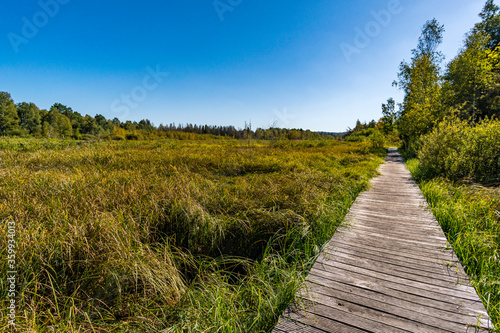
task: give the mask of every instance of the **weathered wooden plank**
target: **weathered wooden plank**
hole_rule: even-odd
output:
[[[346,217],[346,219],[351,219],[357,222],[360,220],[370,222],[377,222],[384,223],[383,226],[389,224],[393,224],[396,226],[409,226],[413,229],[418,230],[424,230],[428,229],[439,230],[442,234],[442,231],[438,223],[430,217],[421,216],[417,218],[412,218],[407,215],[397,214],[399,215],[391,214],[392,213],[383,214],[372,212],[367,212],[366,210],[359,208],[352,208],[355,209],[351,211],[349,216]]]
[[[387,224],[370,221],[360,221],[359,223],[350,227],[350,232],[356,232],[357,229],[368,233],[383,236],[387,236],[389,240],[395,238],[399,240],[405,240],[414,241],[425,240],[419,243],[422,244],[431,243],[433,242],[437,245],[441,245],[441,248],[446,247],[446,239],[444,236],[437,234],[432,230],[416,230],[410,234],[408,232],[408,227],[404,226],[395,226],[392,228]],[[378,223],[380,226],[376,227]]]
[[[360,219],[356,225],[353,225],[348,228],[352,231],[356,229],[360,229],[371,233],[375,233],[379,234],[386,235],[400,239],[420,240],[424,239],[428,242],[437,242],[446,247],[447,239],[441,234],[436,231],[436,229],[417,229],[409,235],[408,230],[408,226],[404,225],[400,225],[396,224],[391,226],[391,224],[380,221],[369,221]]]
[[[423,298],[434,304],[440,303],[439,307],[445,306],[452,311],[457,311],[461,309],[465,309],[474,315],[485,315],[486,311],[479,299],[465,299],[451,295],[445,295],[431,290],[423,289],[417,287],[395,283],[393,281],[376,278],[351,271],[339,270],[328,271],[314,268],[310,270],[310,275],[316,275],[323,278],[335,281],[342,281],[345,283],[350,283],[356,286],[369,289],[373,288],[376,289],[379,287],[385,290],[390,289],[396,292],[400,292],[407,295],[409,299]],[[431,302],[432,300],[436,302]]]
[[[343,293],[336,293],[335,296],[317,293],[315,293],[307,298],[314,303],[313,308],[319,305],[334,309],[339,312],[343,312],[355,315],[373,323],[379,323],[389,325],[395,329],[413,332],[419,331],[429,333],[446,331],[451,332],[462,331],[466,325],[460,325],[455,323],[440,321],[434,318],[430,321],[428,316],[418,315],[419,314],[409,317],[403,317],[416,312],[407,311],[403,313],[396,307],[385,304],[385,310],[376,302],[366,298],[358,297],[357,302],[363,301],[362,305],[352,302],[350,297],[338,297]],[[423,317],[434,324],[439,325],[437,328],[421,321],[412,319],[419,319],[419,317]],[[342,296],[346,296],[345,292]]]
[[[440,226],[433,221],[429,219],[425,218],[419,218],[416,222],[415,218],[410,218],[402,216],[396,216],[389,214],[374,214],[366,213],[366,211],[361,212],[359,211],[354,211],[350,216],[346,217],[346,226],[352,225],[356,223],[351,223],[351,221],[356,221],[357,224],[358,219],[362,219],[363,221],[374,222],[381,222],[383,227],[391,223],[397,226],[405,227],[418,230],[431,230],[435,231],[437,229],[442,232]]]
[[[464,326],[477,323],[477,315],[465,315],[443,310],[439,308],[433,308],[383,293],[376,292],[372,290],[356,287],[346,285],[342,283],[318,277],[312,274],[307,285],[307,291],[303,291],[300,295],[307,298],[309,292],[314,298],[316,294],[333,297],[348,302],[359,304],[360,302],[365,305],[369,304],[372,309],[376,309],[385,312],[389,311],[392,314],[418,322],[437,328],[448,329],[450,325],[446,322],[456,324],[457,329]],[[487,321],[483,321],[483,325],[487,325]]]
[[[415,246],[411,246],[407,244],[401,243],[397,243],[393,241],[389,241],[382,238],[375,239],[371,240],[364,237],[356,237],[350,234],[344,233],[335,237],[334,238],[333,243],[335,243],[335,238],[341,238],[343,241],[348,242],[356,243],[369,246],[373,246],[374,248],[378,248],[385,249],[397,252],[403,252],[414,255],[427,257],[432,259],[434,258],[441,259],[446,261],[453,260],[457,257],[452,253],[444,248],[428,249],[420,247]]]
[[[477,300],[477,295],[472,294],[467,290],[462,290],[460,287],[455,289],[449,286],[444,286],[427,283],[427,281],[422,281],[422,279],[413,278],[408,274],[402,274],[398,273],[390,274],[391,273],[378,272],[374,270],[338,262],[322,262],[320,261],[315,264],[312,269],[324,270],[325,271],[336,269],[347,271],[354,272],[404,286],[408,286],[441,294],[441,297],[445,297],[452,295],[461,299]]]
[[[423,196],[422,197],[416,196],[412,193],[413,194],[407,194],[399,193],[397,197],[392,194],[380,191],[381,192],[371,191],[369,196],[360,196],[361,200],[377,200],[382,201],[386,204],[399,203],[405,204],[407,203],[411,205],[416,205],[425,204],[426,202]]]
[[[449,263],[449,265],[444,264],[442,261],[427,261],[409,258],[390,253],[384,253],[373,251],[369,251],[359,247],[354,247],[349,245],[341,246],[330,248],[324,248],[324,254],[343,254],[355,257],[360,257],[374,260],[411,269],[419,270],[426,273],[435,274],[441,279],[443,275],[454,281],[458,279],[468,281],[468,277],[456,270],[452,265],[457,263]]]
[[[370,331],[361,329],[335,321],[330,318],[321,316],[316,314],[305,311],[300,312],[291,312],[284,314],[284,317],[293,318],[297,321],[304,323],[310,323],[311,326],[307,326],[320,332],[352,333],[359,333],[372,332]],[[296,331],[293,330],[287,330],[283,330],[288,333]],[[283,326],[279,325],[277,326],[280,328]]]
[[[429,272],[417,266],[412,265],[403,261],[396,262],[392,262],[381,257],[375,258],[369,255],[353,254],[345,253],[340,249],[332,253],[334,257],[333,261],[338,261],[347,264],[351,264],[359,267],[372,268],[382,273],[388,273],[392,271],[404,274],[406,276],[407,274],[416,276],[418,281],[434,281],[432,284],[455,287],[456,284],[463,284],[463,281],[469,281],[458,275],[453,276],[446,274],[441,270],[440,272],[435,271]],[[461,289],[471,292],[475,290],[468,285]],[[325,259],[319,258],[317,262],[322,262],[330,260],[325,255]]]
[[[446,260],[441,258],[421,256],[421,255],[409,253],[404,253],[400,251],[394,251],[387,249],[381,247],[377,248],[358,243],[347,243],[340,238],[336,238],[334,242],[330,242],[325,248],[325,252],[333,251],[337,249],[341,246],[344,251],[348,251],[350,250],[358,252],[370,254],[370,253],[387,258],[393,258],[396,260],[402,260],[402,261],[415,263],[419,265],[435,267],[435,266],[440,265],[447,270],[454,269],[452,265],[459,260],[454,256],[447,255]]]
[[[407,225],[412,228],[425,229],[425,227],[435,229],[440,225],[428,217],[418,217],[418,223],[414,222],[416,221],[415,217],[404,216],[402,215],[397,216],[388,213],[386,214],[378,212],[373,212],[365,210],[357,209],[351,212],[349,216],[345,217],[348,223],[351,219],[355,221],[357,217],[363,217],[373,219],[378,219],[384,221],[396,223],[402,225]]]
[[[362,248],[368,250],[373,250],[374,252],[389,253],[395,255],[395,256],[399,254],[402,258],[410,258],[433,262],[459,262],[455,254],[445,249],[439,252],[427,253],[420,250],[410,250],[402,251],[401,248],[396,247],[381,243],[376,243],[360,238],[356,239],[356,242],[353,242],[351,237],[349,237],[342,235],[338,235],[333,238],[326,246],[325,248],[334,248],[343,244],[344,247]]]
[[[399,244],[399,242],[403,242],[408,243],[411,245],[418,246],[427,249],[438,249],[440,250],[446,247],[446,240],[441,237],[438,238],[430,236],[422,237],[424,235],[415,233],[409,234],[397,233],[393,231],[388,231],[378,228],[374,228],[375,224],[372,224],[372,226],[366,226],[362,224],[358,224],[351,227],[351,232],[356,233],[360,236],[367,235],[369,239],[375,237],[382,238],[391,241],[397,240]]]
[[[337,327],[341,326],[351,329],[351,331],[348,330],[344,332],[357,332],[361,331],[377,333],[384,333],[391,332],[395,333],[410,332],[410,331],[397,328],[393,326],[375,321],[369,320],[351,313],[348,310],[344,311],[337,311],[333,308],[320,304],[309,302],[308,307],[305,309],[296,310],[283,315],[287,318],[293,319],[330,332],[337,332]]]
[[[280,318],[279,324],[274,328],[272,332],[275,333],[280,333],[284,332],[291,333],[289,332],[298,333],[323,333],[328,332],[330,331],[326,331],[313,327],[312,327],[303,323],[284,318]]]
[[[347,215],[343,224],[327,244],[311,269],[305,287],[296,295],[303,307],[289,306],[274,332],[293,332],[293,328],[286,326],[291,323],[303,332],[454,332],[487,331],[493,328],[485,309],[453,251],[449,247],[445,236],[429,208],[420,190],[402,163],[402,159],[395,150],[390,150],[385,164],[379,168],[380,175],[371,181],[370,189],[359,196]],[[481,325],[476,331],[475,325]]]
[[[420,201],[418,205],[414,205],[408,202],[406,205],[400,204],[396,204],[389,202],[384,203],[386,204],[375,204],[371,202],[366,202],[368,200],[364,199],[354,204],[353,209],[363,211],[370,211],[368,212],[387,214],[387,213],[394,214],[397,216],[416,217],[425,217],[429,218],[428,212],[425,211],[425,203]]]
[[[314,284],[319,280],[323,281],[331,281],[341,283],[345,285],[347,290],[352,287],[368,290],[404,300],[425,306],[431,309],[440,309],[444,311],[455,313],[466,316],[471,316],[476,318],[479,316],[485,317],[484,307],[477,306],[477,302],[473,301],[447,298],[445,301],[431,292],[416,290],[410,288],[406,288],[382,281],[360,275],[340,272],[318,272],[312,271],[309,277]]]

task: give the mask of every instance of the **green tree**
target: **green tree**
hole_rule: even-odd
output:
[[[366,128],[365,127],[362,123],[361,123],[359,119],[357,119],[354,129],[351,131],[355,132],[360,131]]]
[[[18,129],[19,119],[17,114],[17,110],[16,106],[13,101],[10,94],[6,92],[0,92],[0,135],[6,136],[11,132]]]
[[[488,36],[487,47],[491,50],[496,49],[500,42],[500,18],[499,14],[500,8],[496,5],[495,5],[493,0],[487,0],[484,7],[482,11],[479,15],[482,20],[480,23],[476,24],[472,31],[471,30],[471,35],[480,34],[484,34]]]
[[[382,120],[382,130],[385,134],[389,134],[394,132],[394,126],[396,122],[397,118],[397,113],[395,109],[395,105],[396,105],[395,101],[392,97],[387,100],[387,104],[383,103],[382,106],[382,112],[383,116],[381,120]]]
[[[112,133],[115,126],[111,120],[107,120],[103,115],[99,114],[98,113],[95,117],[95,120],[98,127],[99,132],[106,133]]]
[[[22,102],[17,105],[17,112],[19,119],[19,127],[27,131],[31,134],[40,134],[42,129],[41,118],[39,109],[34,103],[30,103]]]
[[[82,124],[81,133],[85,134],[89,134],[93,135],[98,134],[98,126],[95,118],[91,117],[90,115],[86,115],[83,119]]]
[[[483,19],[467,34],[464,44],[464,47],[457,56],[449,63],[445,77],[448,83],[449,97],[447,104],[459,110],[459,116],[463,119],[471,118],[474,122],[485,118],[500,115],[500,87],[499,68],[500,50],[498,46],[500,39],[500,19],[499,8],[491,1],[487,1],[483,10],[479,16]]]
[[[410,63],[403,61],[400,65],[400,71],[398,75],[398,80],[394,84],[404,91],[405,95],[400,117],[397,124],[400,137],[403,143],[403,148],[408,151],[414,152],[418,149],[420,136],[429,132],[432,128],[435,121],[443,116],[444,110],[442,103],[442,99],[440,65],[443,59],[443,54],[437,50],[442,41],[442,36],[445,28],[435,19],[429,21],[423,26],[421,35],[416,49],[412,50],[412,58]]]
[[[48,127],[45,123],[43,130],[48,132],[48,137],[60,137],[65,138],[73,136],[73,131],[71,122],[69,118],[61,113],[56,107],[52,107],[48,113],[47,117],[47,121]]]
[[[80,132],[81,131],[83,124],[83,117],[80,113],[73,110],[72,108],[67,106],[60,103],[55,103],[52,107],[56,109],[63,115],[69,118],[71,122],[73,130],[76,132],[77,128]]]

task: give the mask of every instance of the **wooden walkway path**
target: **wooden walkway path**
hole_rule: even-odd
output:
[[[297,296],[297,303],[289,306],[272,333],[292,332],[297,333],[342,332],[350,333],[363,332],[485,332],[493,326],[474,288],[469,284],[468,279],[454,253],[447,245],[446,237],[427,205],[420,190],[405,167],[396,149],[390,149],[386,162],[379,169],[381,175],[372,180],[370,189],[360,195],[352,207],[343,225],[337,231],[310,271],[304,287]]]

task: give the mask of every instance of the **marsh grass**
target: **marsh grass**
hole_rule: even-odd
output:
[[[422,180],[422,173],[419,162],[415,160],[408,160],[407,165],[414,177],[419,183],[420,187],[434,214],[445,232],[450,243],[465,269],[499,332],[500,326],[500,193],[498,188],[490,188],[478,185],[454,183],[444,179]]]
[[[2,139],[0,145],[0,222],[15,221],[17,234],[18,308],[16,321],[19,332],[264,332],[270,330],[292,298],[322,246],[331,236],[359,192],[365,189],[382,159],[371,153],[368,144],[347,144],[336,142],[293,142],[285,146],[264,142],[245,142],[233,140],[198,141],[102,142],[79,144],[73,141]],[[5,279],[0,279],[0,307],[5,310],[7,286]],[[0,256],[6,257],[6,227],[0,231]],[[0,327],[7,327],[6,311],[0,312]],[[7,273],[6,261],[2,259],[0,266],[2,277]]]

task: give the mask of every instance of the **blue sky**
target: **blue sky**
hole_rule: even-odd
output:
[[[423,24],[434,16],[446,27],[442,49],[448,61],[456,55],[466,32],[477,22],[485,0],[358,0],[274,1],[252,0],[126,0],[120,1],[47,0],[35,1],[4,1],[0,15],[0,91],[9,91],[16,102],[34,102],[41,108],[49,108],[55,101],[67,105],[83,114],[101,114],[108,118],[118,117],[121,121],[147,118],[156,124],[183,123],[244,126],[245,121],[251,120],[253,127],[268,127],[273,124],[283,127],[328,131],[341,131],[354,126],[356,120],[367,121],[381,117],[380,104],[392,96],[400,103],[403,94],[390,84],[396,77],[399,63],[404,59],[409,60]]]

